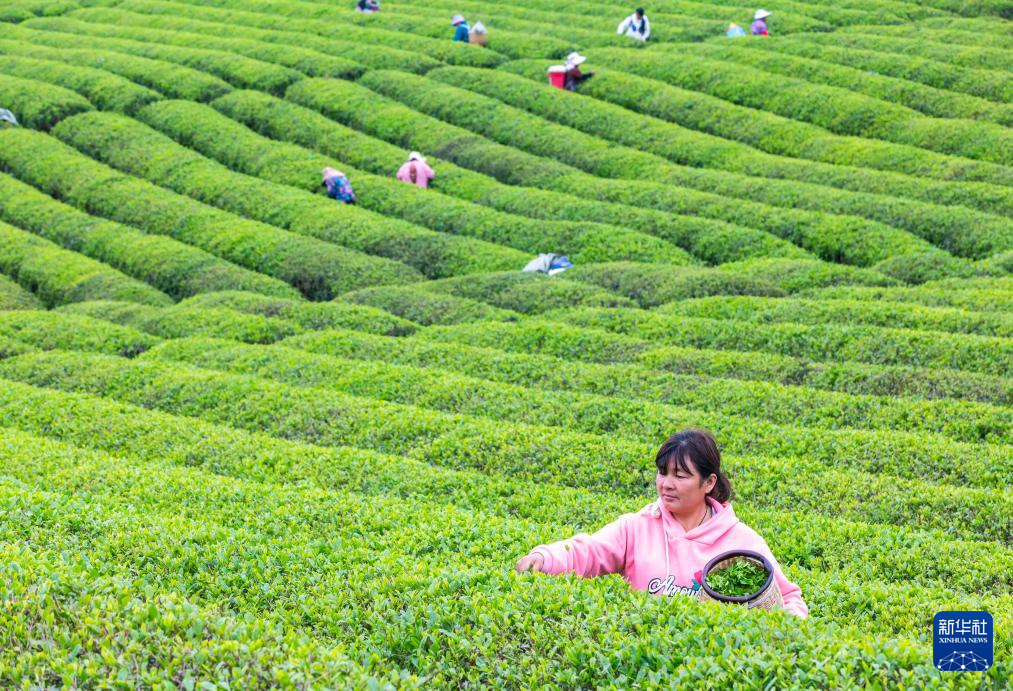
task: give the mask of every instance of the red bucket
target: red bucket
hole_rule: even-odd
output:
[[[561,65],[548,67],[548,80],[551,85],[557,88],[563,89],[565,84],[565,67]]]

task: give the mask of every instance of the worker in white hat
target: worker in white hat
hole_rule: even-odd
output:
[[[424,189],[428,188],[430,181],[434,179],[435,175],[434,170],[426,163],[426,158],[416,151],[413,151],[409,154],[407,162],[401,166],[396,175],[398,180],[412,184]]]
[[[470,30],[467,22],[465,18],[462,14],[454,14],[451,21],[452,26],[456,27],[454,32],[453,41],[468,43]]]
[[[754,21],[751,26],[751,34],[755,36],[769,36],[766,20],[772,13],[764,9],[758,9],[754,15]]]
[[[578,67],[586,61],[586,57],[575,51],[568,55],[564,64],[565,70],[565,75],[564,88],[571,91],[576,91],[577,87],[584,81],[594,76],[594,71],[583,75]]]

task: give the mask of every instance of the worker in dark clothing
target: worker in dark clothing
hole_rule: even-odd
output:
[[[581,55],[577,52],[573,52],[567,56],[565,64],[565,75],[564,88],[571,91],[576,91],[580,84],[594,76],[594,72],[583,74],[578,67],[586,61],[586,57]]]

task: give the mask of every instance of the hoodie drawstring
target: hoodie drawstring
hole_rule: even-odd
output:
[[[662,521],[662,527],[665,547],[666,565],[666,571],[665,575],[666,579],[671,574],[670,561],[669,542],[670,538],[664,519],[662,512],[667,511],[659,500],[656,506],[656,510]],[[717,512],[711,505],[710,508],[710,518],[716,516]]]
[[[669,542],[667,530],[665,529],[663,524],[663,530],[665,541],[666,568],[665,578],[666,578],[670,575],[671,571],[670,567],[669,550]]]

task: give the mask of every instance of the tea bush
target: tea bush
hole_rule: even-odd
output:
[[[97,260],[139,280],[145,281],[176,299],[208,291],[228,289],[246,290],[279,297],[295,298],[300,294],[292,287],[280,281],[232,264],[193,246],[164,236],[146,234],[132,227],[110,221],[104,221],[64,204],[5,174],[0,174],[0,219],[45,238],[67,249]]]
[[[31,31],[19,25],[11,28],[0,23],[0,54],[22,56],[92,67],[121,76],[169,97],[206,101],[216,98],[230,91],[231,87],[224,81],[207,73],[168,61],[140,57],[109,50],[66,48],[66,43],[59,34],[43,31]]]
[[[65,314],[51,311],[5,311],[0,314],[0,337],[8,338],[32,350],[74,350],[121,355],[125,357],[133,357],[155,345],[160,339],[132,329],[82,315]]]
[[[852,47],[848,48],[829,45],[819,45],[810,41],[808,36],[780,38],[776,46],[758,42],[749,47],[766,51],[773,49],[790,54],[845,65],[923,84],[952,92],[964,93],[1000,103],[1009,103],[1013,98],[1013,87],[1005,74],[997,70],[978,69],[952,65],[930,59]]]
[[[931,150],[937,153],[941,164],[964,167],[980,181],[1008,184],[1013,154],[1007,129],[997,124],[928,118],[907,107],[888,103],[843,89],[811,83],[802,79],[770,74],[760,69],[697,56],[681,55],[677,70],[662,54],[631,53],[607,47],[596,54],[603,63],[687,88],[703,91],[740,105],[771,111],[780,115],[810,123],[838,134],[867,137]],[[966,156],[980,161],[953,160],[958,156]]]
[[[99,262],[61,248],[49,241],[0,221],[0,271],[15,279],[24,287],[36,294],[47,307],[105,296],[151,305],[164,305],[172,303],[168,296],[143,282],[135,280]]]
[[[199,308],[225,308],[249,314],[280,318],[308,330],[344,328],[377,335],[402,336],[414,332],[418,326],[408,320],[399,318],[381,309],[338,302],[316,303],[239,291],[207,292],[181,302],[180,306]]]
[[[99,300],[72,304],[64,307],[58,311],[82,315],[123,325],[151,334],[160,338],[175,339],[193,336],[219,337],[246,343],[270,343],[301,332],[295,324],[276,318],[238,312],[227,308],[195,308],[179,305],[159,309],[131,302]]]
[[[361,356],[350,359],[298,354],[287,349],[289,342],[298,346],[298,337],[270,350],[202,340],[168,343],[153,350],[149,355],[210,368],[254,375],[300,385],[324,386],[353,394],[456,412],[569,428],[636,439],[664,437],[671,420],[683,415],[702,416],[700,412],[677,413],[675,406],[708,411],[707,415],[757,417],[777,423],[833,428],[840,426],[867,429],[917,430],[938,433],[964,441],[990,441],[1006,443],[1013,433],[1001,409],[971,403],[950,401],[929,402],[805,392],[767,383],[738,383],[691,376],[669,376],[669,389],[660,395],[651,390],[648,370],[644,390],[635,389],[637,370],[626,371],[635,384],[624,391],[616,385],[608,396],[591,393],[596,387],[582,380],[580,369],[565,362],[556,364],[555,379],[570,378],[567,384],[538,380],[539,387],[555,391],[524,391],[526,365],[537,364],[523,361],[509,370],[504,362],[496,374],[471,377],[410,366],[371,362]],[[662,399],[663,406],[649,400],[652,394]]]
[[[773,54],[767,50],[758,50],[748,46],[722,46],[711,44],[704,44],[686,47],[694,54],[755,67],[767,72],[800,78],[809,82],[844,88],[880,100],[899,104],[933,117],[987,121],[1009,126],[1013,112],[986,100],[918,84],[849,67],[834,65],[820,58]],[[983,121],[977,139],[986,139],[986,131],[993,129]],[[970,123],[962,123],[965,128],[974,128]]]
[[[575,325],[629,335],[655,343],[667,343],[724,349],[755,350],[820,359],[841,359],[883,364],[898,364],[950,368],[1005,376],[1013,365],[1013,340],[1000,338],[961,334],[946,334],[908,329],[832,324],[806,326],[787,323],[759,325],[720,319],[667,317],[657,312],[576,308],[556,312],[547,316]]]
[[[0,73],[0,102],[13,105],[12,111],[19,122],[26,126],[46,130],[50,128],[60,120],[74,114],[92,110],[93,107],[89,101],[68,89],[32,79],[19,78]]]
[[[822,166],[813,166],[813,179],[840,179],[841,185],[854,189],[869,189],[866,185],[874,183],[888,193],[933,201],[955,197],[968,200],[960,203],[989,210],[996,194],[1005,197],[1004,208],[1009,210],[1009,176],[1002,174],[992,181],[990,174],[976,172],[979,166],[904,145],[868,139],[860,142],[833,134],[822,128],[768,112],[740,106],[712,95],[640,75],[638,64],[613,62],[622,71],[602,70],[581,89],[582,93],[694,129],[749,144],[769,153],[849,166],[861,166],[860,170],[835,171]],[[544,75],[543,63],[526,62],[518,63],[517,70]],[[925,176],[937,182],[923,182],[911,176]],[[961,185],[938,185],[939,181],[955,181]],[[511,62],[502,69],[513,69]],[[638,73],[634,78],[628,71]]]
[[[681,373],[690,373],[739,379],[758,379],[852,393],[884,395],[913,395],[931,398],[952,397],[1010,404],[1013,379],[965,371],[905,365],[882,365],[877,363],[824,361],[766,351],[747,352],[683,346],[662,346],[628,336],[568,328],[564,325],[530,321],[512,327],[498,324],[468,325],[426,330],[418,335],[427,339],[501,349],[513,352],[530,352],[573,360],[585,360],[598,363],[639,363],[652,368]]]
[[[97,69],[26,57],[9,55],[0,58],[0,69],[7,75],[54,84],[79,93],[100,109],[117,111],[130,114],[135,112],[146,104],[159,99],[159,95],[150,89],[137,85],[126,79]]]
[[[36,31],[36,35],[50,33],[42,42],[62,49],[89,36],[107,49],[140,57],[175,63],[213,75],[238,88],[261,88],[274,93],[280,93],[289,85],[300,79],[302,75],[295,70],[268,62],[222,50],[201,48],[203,38],[188,45],[171,45],[153,40],[160,36],[155,32],[110,26],[103,32],[103,26],[67,17],[34,18],[20,25]]]
[[[786,300],[747,296],[721,296],[679,301],[664,306],[659,310],[667,314],[761,322],[789,322],[809,324],[832,323],[866,324],[894,328],[905,328],[1008,337],[1013,336],[1013,321],[1006,315],[936,307],[923,307],[897,302],[821,299]]]
[[[19,310],[23,309],[30,310],[42,309],[42,305],[36,297],[29,291],[23,288],[12,279],[4,275],[0,275],[0,309],[5,310]]]
[[[341,295],[336,300],[361,305],[368,305],[391,313],[425,326],[436,324],[450,324],[483,320],[511,320],[519,318],[519,314],[510,310],[498,308],[480,301],[428,289],[428,284],[423,283],[410,286],[387,286],[362,289]]]
[[[130,38],[144,38],[174,45],[194,45],[226,50],[290,68],[307,75],[320,77],[355,78],[369,68],[383,68],[418,71],[437,64],[436,60],[422,59],[411,51],[339,40],[307,37],[300,33],[268,31],[180,17],[177,12],[171,15],[128,12],[118,6],[114,8],[91,9],[72,13],[70,17],[91,23],[137,28],[124,35]],[[221,37],[228,32],[229,38]]]

